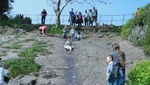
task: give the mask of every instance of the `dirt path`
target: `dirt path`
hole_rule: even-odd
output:
[[[53,48],[46,47],[48,48],[45,49],[47,49],[53,53],[45,56],[39,55],[35,58],[35,61],[42,66],[41,70],[39,72],[39,76],[37,77],[30,75],[26,76],[21,79],[16,78],[11,80],[8,85],[17,85],[30,82],[31,80],[36,79],[37,79],[37,83],[36,85],[83,85],[106,85],[105,74],[107,65],[105,57],[110,54],[111,51],[112,53],[111,43],[118,43],[120,46],[122,51],[124,51],[126,55],[126,73],[130,72],[129,71],[133,66],[137,60],[150,59],[144,56],[143,50],[137,47],[134,47],[131,43],[131,42],[124,40],[117,36],[111,38],[107,37],[99,38],[100,34],[101,33],[94,34],[90,37],[86,39],[84,39],[80,41],[74,41],[73,44],[75,48],[73,52],[66,52],[63,48],[63,44],[64,46],[65,39],[60,38],[56,37],[52,37],[44,35],[37,35],[34,33],[28,33],[28,35],[22,35],[17,39],[20,40],[31,38],[37,39],[40,41],[44,41],[50,44],[54,44]],[[2,56],[3,59],[17,58],[17,53],[14,53],[14,50],[10,50],[7,54],[6,56]],[[12,36],[4,36],[6,37],[5,41],[9,37],[10,39],[14,39],[15,37],[11,35]],[[52,77],[43,78],[43,76],[44,76],[48,75]],[[30,46],[30,43],[28,43],[27,46]],[[2,34],[0,38],[4,37]],[[1,48],[0,50],[5,50]]]

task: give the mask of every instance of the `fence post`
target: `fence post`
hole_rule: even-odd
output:
[[[124,24],[124,21],[125,15],[123,15],[123,23],[121,24]]]
[[[100,26],[101,22],[102,15],[100,15],[100,19],[99,22],[100,20],[99,24]]]
[[[113,20],[113,15],[111,15],[111,25]]]

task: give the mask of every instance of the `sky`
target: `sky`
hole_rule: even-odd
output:
[[[111,24],[118,25],[125,24],[125,22],[133,17],[133,13],[135,13],[136,9],[139,7],[143,7],[149,3],[150,3],[150,0],[103,0],[106,1],[110,4],[107,4],[99,3],[98,0],[92,0],[95,2],[91,4],[94,5],[92,6],[86,3],[80,4],[75,3],[71,4],[68,4],[63,11],[61,15],[61,24],[67,24],[69,25],[68,21],[69,17],[69,12],[71,8],[74,8],[74,11],[82,12],[82,14],[84,14],[84,10],[92,9],[92,7],[95,6],[98,11],[98,23],[100,24],[104,23],[105,24]],[[16,2],[12,3],[13,9],[11,11],[11,16],[15,16],[17,14],[22,14],[26,17],[30,17],[32,19],[32,23],[34,24],[38,24],[41,23],[41,15],[40,15],[42,10],[45,8],[48,14],[46,18],[46,24],[54,24],[55,22],[55,13],[54,13],[52,4],[48,4],[47,0],[16,0],[14,1]],[[62,4],[64,3],[63,1]],[[80,1],[82,0],[78,0]]]

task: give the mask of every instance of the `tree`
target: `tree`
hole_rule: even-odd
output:
[[[90,5],[93,5],[90,3],[97,2],[97,1],[101,3],[107,4],[107,2],[106,1],[96,0],[47,0],[48,4],[54,7],[53,8],[53,9],[55,13],[56,17],[56,27],[59,27],[60,25],[60,16],[65,7],[70,3],[70,4],[75,3],[82,4],[86,3]],[[65,2],[63,5],[62,2]]]
[[[0,16],[4,14],[3,13],[7,12],[12,9],[12,7],[10,3],[14,2],[14,0],[0,0]]]

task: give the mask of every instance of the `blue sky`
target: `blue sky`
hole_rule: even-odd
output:
[[[113,17],[109,16],[104,16],[98,17],[99,21],[98,21],[100,24],[105,23],[110,24],[112,19],[113,20],[115,20],[111,23],[114,24],[119,25],[123,23],[124,22],[118,20],[123,20],[123,14],[128,14],[130,15],[125,15],[125,21],[131,18],[132,18],[132,14],[135,13],[135,12],[138,7],[142,7],[146,5],[150,2],[149,0],[104,0],[112,3],[107,5],[97,2],[93,3],[93,5],[97,8],[98,12],[98,15],[118,15]],[[51,16],[54,15],[56,15],[55,14],[52,7],[48,5],[47,0],[15,0],[15,1],[12,5],[14,8],[11,12],[12,15],[19,14],[23,14],[28,17],[31,17],[32,21],[33,24],[40,23],[40,18],[41,18],[40,14],[43,9],[46,9],[48,14],[48,16],[46,18],[46,22],[47,24],[51,24],[55,23],[55,16]],[[92,6],[88,4],[80,4],[74,3],[72,4],[68,4],[62,13],[63,16],[61,18],[62,21],[60,22],[63,24],[70,24],[66,21],[68,20],[68,15],[71,8],[74,8],[74,11],[78,11],[82,12],[83,15],[86,8],[87,10],[92,8]],[[98,0],[94,0],[92,1],[96,1]]]

